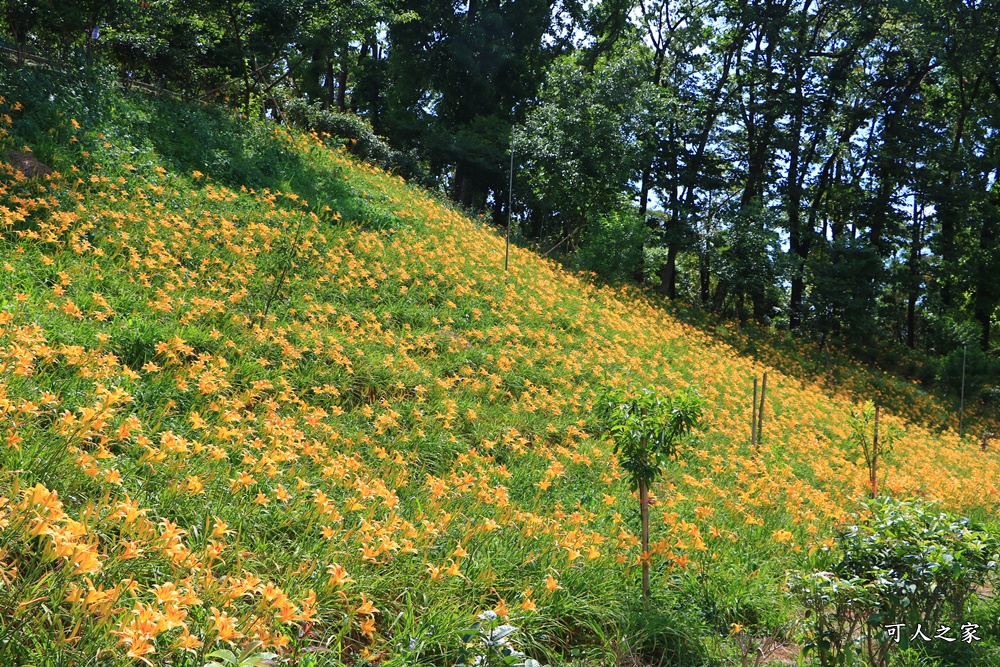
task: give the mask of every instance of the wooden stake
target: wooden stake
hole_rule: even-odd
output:
[[[756,447],[757,433],[756,429],[758,396],[758,382],[756,377],[754,377],[753,386],[753,404],[751,414],[751,441],[752,447]]]
[[[762,432],[764,416],[764,410],[766,393],[767,383],[767,372],[764,372],[762,381],[757,429],[757,440],[760,440],[762,436]]]
[[[879,407],[875,406],[874,429],[872,448],[872,458],[871,475],[872,499],[876,498],[878,493],[877,486],[877,467],[879,451],[878,439],[879,431]]]

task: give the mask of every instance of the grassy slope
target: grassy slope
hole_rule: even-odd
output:
[[[780,587],[785,571],[822,558],[835,529],[866,491],[861,454],[844,446],[850,400],[770,368],[764,444],[752,453],[746,426],[753,377],[768,369],[669,315],[639,291],[602,288],[515,247],[505,275],[502,239],[421,193],[309,137],[170,102],[130,97],[65,80],[6,73],[2,148],[31,147],[58,175],[31,182],[0,171],[0,598],[2,664],[126,664],[138,659],[201,666],[210,648],[260,640],[296,665],[379,660],[395,665],[454,661],[461,630],[486,608],[509,614],[521,646],[540,658],[563,662],[574,648],[592,662],[631,648],[679,662],[705,663],[736,649],[726,631],[737,622],[760,634],[780,632],[797,614]],[[653,538],[656,611],[643,618],[638,606],[637,512],[609,443],[587,432],[590,407],[600,386],[631,381],[668,393],[693,384],[708,401],[702,429],[655,491]],[[906,432],[890,463],[885,486],[893,495],[941,498],[948,507],[989,519],[997,510],[998,457],[907,422],[905,414],[884,416]]]

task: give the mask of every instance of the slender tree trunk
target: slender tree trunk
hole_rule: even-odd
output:
[[[728,295],[728,288],[724,282],[719,281],[717,285],[716,289],[712,298],[712,307],[714,311],[719,312],[721,311]]]
[[[801,230],[801,186],[799,174],[799,158],[802,116],[804,112],[804,101],[801,90],[804,73],[799,70],[796,88],[796,103],[794,107],[789,162],[786,176],[788,196],[787,211],[789,234],[789,253],[793,256],[794,264],[792,271],[789,313],[789,326],[793,331],[800,326],[803,314],[804,284],[804,269],[809,250],[810,240],[807,235],[812,233],[813,229]]]
[[[729,82],[733,64],[743,44],[748,26],[745,21],[741,26],[739,32],[734,37],[723,57],[722,71],[710,98],[709,110],[706,116],[705,122],[700,129],[696,150],[689,163],[688,171],[693,174],[700,173],[711,133],[723,109],[725,99],[729,96],[724,94],[726,86]],[[697,189],[693,180],[687,184],[684,197],[684,209],[690,209],[694,203]],[[739,5],[742,12],[747,6],[746,0]]]
[[[334,66],[332,54],[328,51],[324,55],[324,65],[325,69],[324,76],[324,91],[322,106],[323,109],[332,109],[336,93],[336,87],[334,73]]]
[[[921,217],[919,213],[917,198],[914,196],[912,237],[909,258],[909,268],[910,280],[907,309],[907,334],[906,343],[909,348],[915,349],[916,345],[916,304],[919,294],[919,269],[920,249],[923,242],[922,238],[923,234]]]
[[[836,206],[831,212],[830,231],[831,229],[831,241],[835,243],[843,235],[845,226],[845,217],[840,206]],[[839,185],[843,179],[843,161],[839,158],[836,162],[833,183]],[[814,206],[819,202],[814,202]]]
[[[648,166],[643,169],[640,191],[639,202],[639,214],[643,219],[644,224],[646,218],[650,188],[651,168]],[[640,246],[639,263],[634,277],[637,283],[642,284],[644,281],[644,257],[645,243]]]
[[[643,598],[648,608],[651,593],[650,588],[649,545],[649,494],[646,482],[641,481],[639,486],[640,500],[641,526],[642,558],[642,582]]]
[[[993,314],[997,307],[997,302],[994,288],[996,277],[989,269],[989,256],[997,251],[997,232],[995,220],[984,220],[981,224],[979,239],[980,252],[978,262],[985,263],[977,267],[974,300],[974,308],[973,317],[980,323],[982,330],[980,343],[982,351],[988,351],[990,347]]]
[[[645,216],[647,211],[649,194],[651,187],[651,178],[652,164],[654,157],[650,156],[648,161],[644,166],[642,172],[639,199],[639,205],[640,215]],[[658,49],[654,57],[655,66],[653,78],[652,82],[654,86],[659,87],[661,83],[663,58],[665,54],[662,49]]]
[[[700,303],[703,307],[709,304],[710,296],[710,259],[707,250],[703,251],[699,268],[699,283],[700,291],[699,295]]]
[[[243,97],[243,106],[244,112],[248,117],[251,109],[249,109],[252,91],[252,84],[247,59],[245,54],[239,19],[237,15],[237,9],[234,2],[229,2],[227,6],[230,23],[230,28],[236,44],[240,68],[244,86]]]
[[[989,309],[977,300],[977,304],[974,310],[974,318],[982,325],[982,332],[980,340],[981,348],[985,351],[989,350],[991,339],[991,334],[992,314],[991,309]]]
[[[960,112],[955,124],[955,131],[950,151],[951,160],[945,182],[946,201],[939,206],[942,232],[942,260],[944,267],[944,276],[941,293],[942,303],[947,306],[952,305],[954,297],[952,279],[960,252],[957,247],[956,240],[958,230],[964,217],[962,210],[947,199],[949,195],[955,192],[960,168],[958,166],[960,150],[965,137],[964,131],[971,105],[978,94],[986,73],[982,73],[976,80],[970,94],[966,94],[963,77],[958,77],[960,104]]]
[[[647,211],[650,187],[651,170],[648,166],[643,169],[641,180],[639,198],[639,212],[644,217]]]
[[[765,305],[765,294],[761,291],[755,289],[751,296],[750,294],[753,317],[755,321],[763,323],[767,315]]]
[[[337,95],[336,102],[338,111],[342,113],[346,111],[346,91],[348,83],[348,76],[349,72],[347,64],[348,62],[348,54],[346,51],[341,58],[340,68],[337,85]]]

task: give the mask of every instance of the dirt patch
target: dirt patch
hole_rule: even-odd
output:
[[[802,647],[797,644],[792,643],[779,646],[768,658],[765,665],[793,665],[797,664],[799,655]]]
[[[50,175],[53,170],[41,162],[30,153],[24,153],[11,150],[6,151],[6,157],[10,164],[27,178],[31,178]]]

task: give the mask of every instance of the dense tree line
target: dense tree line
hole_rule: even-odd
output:
[[[22,0],[0,0],[5,38],[19,59],[33,51],[68,63],[80,59],[116,68],[122,77],[199,98],[224,100],[245,112],[286,120],[357,114],[404,159],[394,164],[472,210],[507,220],[509,155],[514,155],[513,217],[519,238],[555,252],[579,268],[652,284],[664,294],[743,320],[778,326],[821,340],[876,341],[933,355],[947,381],[965,344],[982,384],[992,381],[1000,299],[1000,4],[973,0],[602,0]]]

